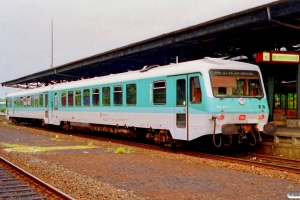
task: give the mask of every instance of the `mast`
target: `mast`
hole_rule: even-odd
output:
[[[52,18],[52,23],[51,36],[51,68],[54,68],[53,61],[53,20]]]

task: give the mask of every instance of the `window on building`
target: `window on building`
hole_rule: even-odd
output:
[[[153,94],[153,100],[154,104],[166,104],[166,82],[164,81],[156,81],[155,83],[154,81]]]
[[[103,87],[102,90],[102,104],[105,106],[109,106],[110,104],[110,87]]]

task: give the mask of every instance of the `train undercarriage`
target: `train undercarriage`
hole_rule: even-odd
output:
[[[141,128],[115,125],[108,125],[94,124],[75,122],[63,121],[60,125],[63,130],[68,131],[81,131],[104,132],[118,134],[124,137],[129,138],[135,138],[143,136],[147,139],[151,140],[156,143],[166,146],[174,146],[181,147],[185,141],[178,140],[174,140],[169,130],[163,129]],[[241,144],[247,143],[251,146],[255,146],[257,142],[261,142],[262,140],[261,134],[256,124],[222,124],[222,134],[215,134],[216,125],[216,121],[214,119],[214,130],[212,136],[212,142],[215,147],[227,146],[231,146],[233,143],[233,138],[237,138],[236,143]],[[41,125],[43,128],[48,126],[43,119],[19,118],[11,118],[12,123],[19,124],[24,122],[35,125]],[[276,132],[276,125],[272,123],[267,123],[264,128],[263,132],[271,134]]]

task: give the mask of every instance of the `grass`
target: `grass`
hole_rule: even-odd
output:
[[[121,153],[125,153],[129,154],[129,153],[133,152],[133,148],[131,147],[127,148],[127,149],[123,147],[119,147],[115,149],[113,148],[108,148],[107,147],[106,152],[113,152],[118,154]]]
[[[80,149],[88,149],[95,148],[95,146],[84,145],[74,146],[54,146],[50,147],[32,146],[22,145],[6,143],[0,142],[0,145],[2,145],[12,149],[13,150],[19,152],[34,152],[34,150],[42,152],[51,151],[61,150]]]

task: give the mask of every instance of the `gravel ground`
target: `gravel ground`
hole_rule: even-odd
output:
[[[300,192],[300,179],[299,175],[229,163],[201,158],[197,158],[180,154],[170,153],[127,146],[110,142],[89,139],[78,137],[73,133],[65,134],[56,133],[50,130],[44,129],[40,130],[35,128],[7,124],[5,120],[0,121],[0,155],[23,168],[38,177],[77,199],[176,199],[287,199],[287,192]],[[24,148],[17,151],[7,151],[7,144],[16,144],[30,146],[32,151],[38,147],[49,147],[45,150],[36,152],[21,152]],[[125,149],[128,153],[113,153],[120,147]],[[78,149],[73,148],[79,145]]]

